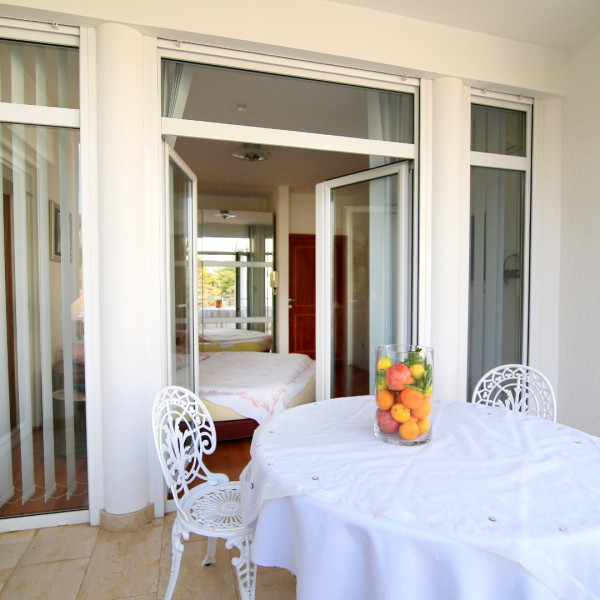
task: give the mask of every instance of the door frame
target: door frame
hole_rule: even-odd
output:
[[[331,398],[331,371],[332,353],[331,342],[332,320],[331,309],[333,297],[333,291],[330,284],[332,277],[333,237],[331,227],[331,195],[333,190],[350,185],[374,180],[396,174],[399,179],[399,212],[408,204],[412,205],[413,218],[409,226],[414,239],[411,245],[410,269],[413,274],[409,274],[403,261],[398,261],[399,277],[398,285],[403,281],[410,280],[412,286],[411,303],[399,293],[399,314],[404,316],[404,321],[398,323],[398,340],[405,339],[412,342],[416,337],[415,325],[418,321],[419,304],[416,295],[417,286],[418,244],[414,236],[417,220],[416,202],[410,184],[410,159],[333,179],[317,184],[316,189],[316,401],[325,400]],[[399,244],[398,249],[399,255],[407,249],[405,244]],[[412,309],[410,315],[407,310],[410,304]]]
[[[191,242],[188,249],[188,259],[190,266],[187,297],[188,309],[186,313],[190,344],[191,376],[192,380],[191,391],[197,392],[199,363],[198,342],[197,278],[197,237],[198,233],[197,214],[197,177],[173,148],[165,140],[164,144],[165,150],[165,198],[167,202],[166,247],[170,248],[171,243],[172,219],[171,206],[172,192],[169,171],[171,162],[178,167],[190,181],[192,185],[192,192],[191,205],[188,205],[189,230]],[[173,327],[172,316],[174,314],[172,305],[173,289],[171,289],[166,298],[168,342],[168,379],[170,384],[174,383],[172,379],[173,357],[176,349],[171,347]],[[173,279],[171,252],[168,251],[166,264],[168,285],[172,287]],[[190,306],[193,310],[190,313]]]

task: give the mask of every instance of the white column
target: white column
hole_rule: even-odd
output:
[[[434,397],[465,400],[466,392],[467,349],[468,333],[469,204],[468,188],[469,166],[468,158],[469,142],[469,113],[467,97],[468,90],[458,78],[442,78],[434,81],[433,90],[432,160],[431,297],[431,344],[434,349],[435,371]]]
[[[99,267],[100,366],[103,460],[104,510],[112,515],[123,515],[147,508],[149,499],[148,454],[149,411],[147,407],[149,392],[147,388],[145,318],[148,299],[145,276],[148,270],[146,264],[144,174],[144,92],[143,35],[123,25],[109,23],[97,27],[98,203]]]

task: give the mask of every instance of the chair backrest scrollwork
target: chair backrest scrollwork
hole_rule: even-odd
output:
[[[531,413],[542,418],[556,421],[556,401],[553,389],[547,378],[539,371],[532,367],[516,364],[509,364],[493,368],[482,376],[475,387],[471,399],[473,403],[491,406],[503,406],[514,411]]]
[[[204,464],[202,455],[214,453],[217,443],[215,427],[210,414],[200,399],[187,389],[177,386],[169,386],[160,391],[154,401],[152,415],[153,430],[155,444],[163,474],[175,501],[178,506],[180,497],[188,492],[192,483],[212,481],[213,475]]]

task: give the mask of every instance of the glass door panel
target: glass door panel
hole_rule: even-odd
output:
[[[85,370],[84,366],[81,222],[79,190],[79,131],[60,127],[0,124],[2,147],[0,154],[0,509],[0,518],[88,508],[87,470]]]
[[[196,342],[197,338],[196,293],[197,280],[196,273],[196,177],[171,148],[167,146],[168,150],[169,219],[170,285],[169,303],[170,329],[170,382],[194,391],[195,379],[194,375],[197,358]]]
[[[329,214],[326,246],[330,248],[331,261],[324,267],[329,273],[324,280],[331,282],[324,295],[325,304],[317,303],[317,312],[326,306],[328,313],[325,319],[330,336],[324,341],[326,361],[324,390],[328,397],[352,396],[371,393],[373,384],[373,359],[376,346],[381,344],[406,343],[411,342],[412,274],[412,213],[408,188],[408,163],[400,163],[327,182],[322,189]],[[317,354],[318,364],[320,359],[320,347]]]
[[[469,340],[468,390],[472,390],[479,378],[492,367],[502,364],[522,362],[524,253],[525,191],[525,173],[520,171],[479,167],[471,167],[471,218]]]

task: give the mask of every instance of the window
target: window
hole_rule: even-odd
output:
[[[273,215],[269,213],[204,209],[199,211],[200,217],[199,228],[202,236],[198,241],[198,298],[200,337],[208,337],[207,332],[212,329],[242,329],[258,331],[273,335],[273,293],[269,277],[273,268],[273,244],[274,238]],[[199,349],[203,350],[202,338]]]
[[[163,116],[193,120],[343,136],[366,139],[408,143],[414,143],[414,94],[388,91],[279,75],[177,61],[165,60],[163,64]],[[244,98],[243,103],[236,104],[236,98]],[[344,113],[345,119],[338,118],[340,111]]]
[[[530,147],[531,106],[511,108],[505,105],[472,104],[471,116],[471,202],[469,318],[469,352],[468,385],[469,394],[480,377],[489,369],[500,364],[527,362],[527,327],[529,215]]]

